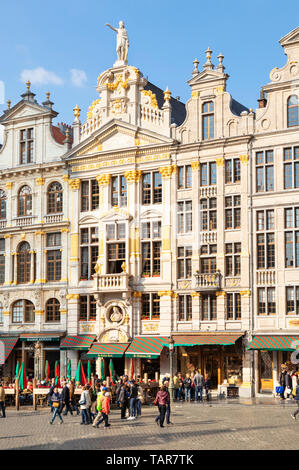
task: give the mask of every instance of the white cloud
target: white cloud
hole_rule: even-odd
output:
[[[43,85],[48,84],[61,85],[63,84],[63,80],[57,75],[53,72],[47,70],[42,67],[38,67],[34,69],[26,69],[22,71],[20,78],[20,79],[24,84],[28,79],[34,85]]]
[[[84,86],[85,82],[87,81],[87,77],[85,72],[82,70],[76,69],[72,69],[70,70],[71,76],[71,81],[73,85],[77,87],[81,87]]]

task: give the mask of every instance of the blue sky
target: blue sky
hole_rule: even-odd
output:
[[[14,0],[10,2],[2,2],[0,35],[1,43],[1,56],[0,79],[5,83],[5,102],[10,98],[14,106],[25,89],[25,77],[30,73],[34,78],[32,88],[39,102],[45,101],[45,92],[50,91],[55,110],[59,112],[56,122],[73,123],[73,108],[77,103],[82,110],[81,121],[85,121],[88,107],[97,96],[95,88],[97,76],[103,71],[112,66],[116,59],[115,44],[115,33],[106,27],[105,22],[117,26],[120,19],[124,20],[129,35],[130,45],[128,60],[129,64],[138,67],[151,82],[164,89],[168,86],[174,96],[180,96],[182,101],[189,99],[190,91],[186,81],[191,78],[194,57],[198,57],[200,70],[205,60],[205,51],[209,46],[213,51],[212,61],[217,65],[220,51],[224,56],[224,64],[229,75],[228,90],[234,98],[249,107],[256,109],[260,86],[269,82],[269,73],[275,67],[281,67],[286,59],[278,40],[299,25],[298,16],[298,0],[283,2],[275,0],[253,0],[246,2],[231,0],[214,0],[209,2],[200,0],[179,1],[175,0],[149,0],[145,2],[134,0],[108,2],[100,0],[73,0],[69,2],[30,0]],[[0,113],[7,105],[0,104]]]

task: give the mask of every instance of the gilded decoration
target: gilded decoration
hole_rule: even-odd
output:
[[[45,184],[45,178],[39,177],[41,178],[37,178],[36,180],[36,184],[41,186]]]
[[[116,115],[125,113],[126,111],[126,101],[123,99],[117,99],[113,101],[111,105],[111,112]]]
[[[170,102],[171,98],[171,93],[167,86],[166,90],[163,92],[164,96],[164,101],[166,102]]]
[[[159,171],[163,179],[164,178],[170,178],[172,174],[176,172],[176,165],[170,165],[168,166],[159,168]]]
[[[251,292],[250,290],[246,290],[244,291],[240,291],[240,295],[245,297],[249,297],[251,296]]]
[[[93,116],[93,111],[94,109],[100,102],[101,101],[100,98],[94,101],[93,102],[91,106],[89,106],[87,114],[87,119],[91,119]],[[82,110],[79,110],[79,117],[80,115],[80,111]],[[74,110],[75,112],[75,107]]]
[[[80,188],[80,186],[81,180],[78,178],[74,179],[70,179],[68,182],[70,187],[73,191],[75,190],[79,190]]]
[[[74,116],[76,120],[79,120],[80,116],[81,109],[79,108],[78,103],[73,109],[74,112]]]
[[[142,327],[144,332],[151,332],[155,331],[155,332],[159,330],[159,324],[158,322],[154,323],[150,322],[144,322]]]
[[[73,300],[71,299],[75,300],[78,300],[80,298],[80,294],[67,294],[66,297],[67,300]]]
[[[108,185],[110,183],[111,175],[109,174],[104,174],[96,177],[99,187],[100,186]]]
[[[195,171],[199,169],[199,161],[193,161],[195,162],[191,162],[192,170],[193,170]]]
[[[224,157],[220,157],[216,159],[216,163],[218,167],[222,167],[224,164]]]
[[[220,95],[224,93],[225,91],[225,86],[220,86],[215,89],[216,95]]]
[[[248,154],[244,154],[246,155],[240,155],[240,162],[245,164],[248,163],[249,158]]]
[[[158,291],[158,296],[162,297],[166,296],[168,297],[175,298],[179,295],[172,291]]]
[[[156,96],[151,90],[142,90],[141,92],[144,96],[149,97],[149,102],[150,106],[156,109],[158,109],[158,105],[157,101]]]
[[[120,329],[110,329],[103,334],[100,339],[100,342],[105,343],[113,342],[126,343],[129,341],[128,335],[123,331]]]
[[[163,154],[144,155],[137,157],[133,156],[129,157],[121,158],[113,160],[104,160],[99,162],[97,161],[88,164],[73,166],[72,168],[72,172],[78,172],[110,167],[138,163],[142,163],[150,161],[165,160],[170,158],[170,153],[165,153]],[[80,155],[84,154],[89,149],[85,149],[85,150],[77,154]],[[94,149],[94,144],[89,147]]]
[[[199,95],[199,91],[192,91],[191,94],[192,99],[198,99]]]
[[[128,80],[123,80],[123,78],[121,74],[119,74],[118,76],[117,74],[115,81],[111,83],[107,81],[104,85],[106,86],[108,90],[113,91],[114,91],[121,88],[126,89],[129,87]]]
[[[137,182],[140,180],[141,174],[142,173],[141,170],[132,170],[124,173],[124,175],[128,183]]]
[[[5,185],[8,190],[11,190],[13,185],[13,182],[7,182]]]

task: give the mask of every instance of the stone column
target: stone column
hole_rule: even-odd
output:
[[[173,329],[173,304],[172,300],[178,295],[171,291],[159,291],[158,294],[160,297],[160,324],[159,331],[161,335],[169,335]]]
[[[77,335],[78,333],[78,327],[79,307],[79,303],[80,295],[78,294],[68,294],[67,293],[66,298],[68,301],[68,306],[67,331],[69,335]]]
[[[71,205],[70,209],[71,221],[70,248],[70,284],[73,286],[77,286],[78,282],[79,270],[79,219],[80,197],[79,198],[80,190],[79,192],[81,180],[78,178],[75,179],[69,179],[68,183],[71,190],[70,201],[71,199]]]
[[[35,283],[37,284],[44,283],[46,279],[46,274],[45,270],[46,264],[46,253],[44,244],[45,244],[44,238],[45,232],[40,230],[35,232],[35,244],[38,248],[36,258],[36,276]],[[33,280],[33,277],[31,277],[31,280]],[[32,254],[32,258],[33,260],[33,256]]]
[[[5,241],[5,280],[4,285],[11,285],[13,281],[12,277],[13,273],[13,258],[11,254],[12,246],[12,235],[8,234],[4,235]]]
[[[109,192],[111,176],[110,174],[101,174],[96,177],[99,187],[99,204],[102,213],[108,212],[109,208]],[[103,224],[100,220],[99,225],[99,239],[98,264],[99,268],[98,275],[106,274],[107,270],[107,266],[105,262],[105,249],[104,245],[106,238]]]
[[[201,311],[201,307],[200,309],[201,303],[201,294],[198,292],[191,292],[192,300],[192,329],[196,331],[201,329],[200,328],[201,316],[200,317]]]
[[[13,210],[12,203],[12,192],[13,182],[7,182],[5,186],[6,186],[7,200],[6,213],[7,227],[12,227],[12,223],[13,213],[12,208]]]
[[[29,252],[31,256],[30,273],[30,282],[32,285],[35,281],[35,272],[34,274],[35,268],[34,270],[36,261],[35,257],[36,251],[34,250],[30,250]]]
[[[33,207],[33,216],[35,213],[38,217],[38,223],[44,224],[44,222],[43,218],[46,213],[46,194],[44,194],[44,190],[43,187],[45,183],[45,178],[41,177],[40,177],[35,180],[35,181],[37,188],[37,197],[33,198],[33,203],[35,207]]]
[[[130,267],[128,272],[135,277],[139,275],[140,244],[140,240],[139,225],[137,220],[136,222],[136,215],[138,218],[139,198],[138,183],[140,179],[141,175],[141,170],[135,170],[126,171],[124,175],[125,175],[127,182],[127,188],[128,202],[127,206],[129,214],[134,214],[134,218],[130,225],[129,230],[129,263]]]
[[[35,323],[37,331],[41,331],[42,330],[42,326],[44,314],[44,310],[39,309],[37,310],[36,308],[35,313]]]
[[[17,284],[17,274],[18,254],[17,252],[13,252],[12,255],[14,257],[13,262],[13,280],[12,284],[15,285]]]
[[[62,253],[61,258],[61,282],[69,283],[68,282],[68,237],[69,229],[67,228],[63,228],[60,230],[61,234],[61,246],[63,247],[61,250]]]
[[[142,293],[138,291],[134,291],[136,292],[133,292],[133,296],[132,301],[133,299],[132,308],[132,314],[134,319],[135,317],[135,322],[134,326],[135,326],[134,330],[132,332],[133,337],[137,335],[141,335],[142,333],[142,325],[141,321],[142,309],[142,305],[141,301]]]
[[[226,321],[225,314],[225,306],[226,296],[226,292],[222,291],[218,291],[217,293],[216,291],[217,312],[217,317],[218,329],[221,330],[225,330],[225,319]]]

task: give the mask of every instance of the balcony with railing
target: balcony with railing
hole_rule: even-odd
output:
[[[104,275],[96,274],[94,277],[96,278],[97,290],[100,291],[125,291],[130,289],[129,281],[131,276],[124,272],[117,274],[102,274]]]
[[[196,272],[194,275],[195,279],[195,283],[194,290],[197,291],[207,292],[212,291],[216,291],[221,289],[221,280],[222,276],[220,272],[216,271],[217,272],[205,274],[207,273],[202,273]]]
[[[45,223],[58,223],[63,221],[63,214],[52,214],[44,216],[44,219]]]

